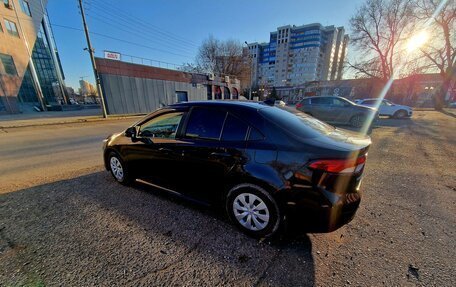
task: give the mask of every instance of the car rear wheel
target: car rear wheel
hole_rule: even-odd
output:
[[[356,128],[361,128],[363,126],[365,119],[365,117],[361,115],[354,115],[350,120],[350,125]]]
[[[131,183],[132,179],[128,170],[126,166],[121,158],[117,153],[113,152],[111,152],[108,157],[108,159],[110,171],[115,180],[120,183],[126,185],[130,183]]]
[[[400,111],[396,111],[393,116],[395,118],[403,118],[407,116],[407,112],[404,110],[398,110]]]
[[[269,238],[278,232],[281,221],[279,209],[277,204],[273,198],[263,189],[257,186],[249,184],[242,184],[235,187],[229,191],[226,202],[226,210],[232,222],[245,233],[256,238]]]

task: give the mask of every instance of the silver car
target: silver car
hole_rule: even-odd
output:
[[[336,124],[348,124],[354,127],[359,128],[368,123],[369,125],[378,117],[376,108],[373,108],[359,105],[342,97],[334,96],[319,96],[315,97],[308,97],[299,102],[296,106],[297,109],[323,121]]]

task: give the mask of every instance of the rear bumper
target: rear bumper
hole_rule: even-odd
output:
[[[322,185],[305,185],[301,183],[292,184],[286,189],[280,191],[281,196],[280,201],[285,212],[288,227],[300,232],[323,232],[330,232],[336,230],[351,221],[354,217],[357,211],[361,201],[362,194],[359,189],[361,182],[361,176],[355,177],[345,177],[337,176],[332,179],[327,175],[327,179]]]
[[[306,204],[301,204],[293,206],[288,206],[287,211],[288,226],[300,232],[323,233],[331,232],[336,230],[348,223],[353,219],[360,204],[360,198],[354,202],[344,204],[340,204],[331,206],[327,205],[321,205],[313,208],[305,205]]]

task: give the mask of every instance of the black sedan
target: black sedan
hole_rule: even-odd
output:
[[[170,192],[225,208],[230,219],[244,232],[255,237],[269,237],[279,232],[285,224],[289,226],[299,226],[304,232],[330,232],[349,222],[353,217],[360,203],[361,194],[359,190],[368,149],[371,142],[369,137],[335,128],[299,111],[285,107],[275,107],[260,103],[229,101],[209,101],[180,103],[157,110],[123,132],[108,137],[104,144],[104,160],[106,168],[119,183],[126,184],[138,180]]]

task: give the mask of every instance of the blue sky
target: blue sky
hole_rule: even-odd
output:
[[[181,0],[84,0],[90,32],[99,33],[90,37],[97,56],[102,56],[104,50],[118,51],[123,54],[177,64],[193,61],[200,43],[211,34],[218,39],[236,39],[242,42],[260,42],[269,40],[269,32],[274,31],[276,27],[289,24],[299,25],[318,22],[324,25],[348,26],[349,18],[363,1],[359,0],[321,0],[317,1],[289,0],[274,1],[246,0],[217,1],[201,0],[185,1]],[[47,7],[66,78],[67,85],[78,88],[79,77],[88,76],[87,80],[94,82],[88,53],[82,50],[87,46],[82,29],[82,23],[76,0],[49,0]],[[123,56],[123,60],[131,60],[130,56]],[[60,27],[58,25],[76,28],[72,29]],[[121,39],[123,42],[111,38]]]

